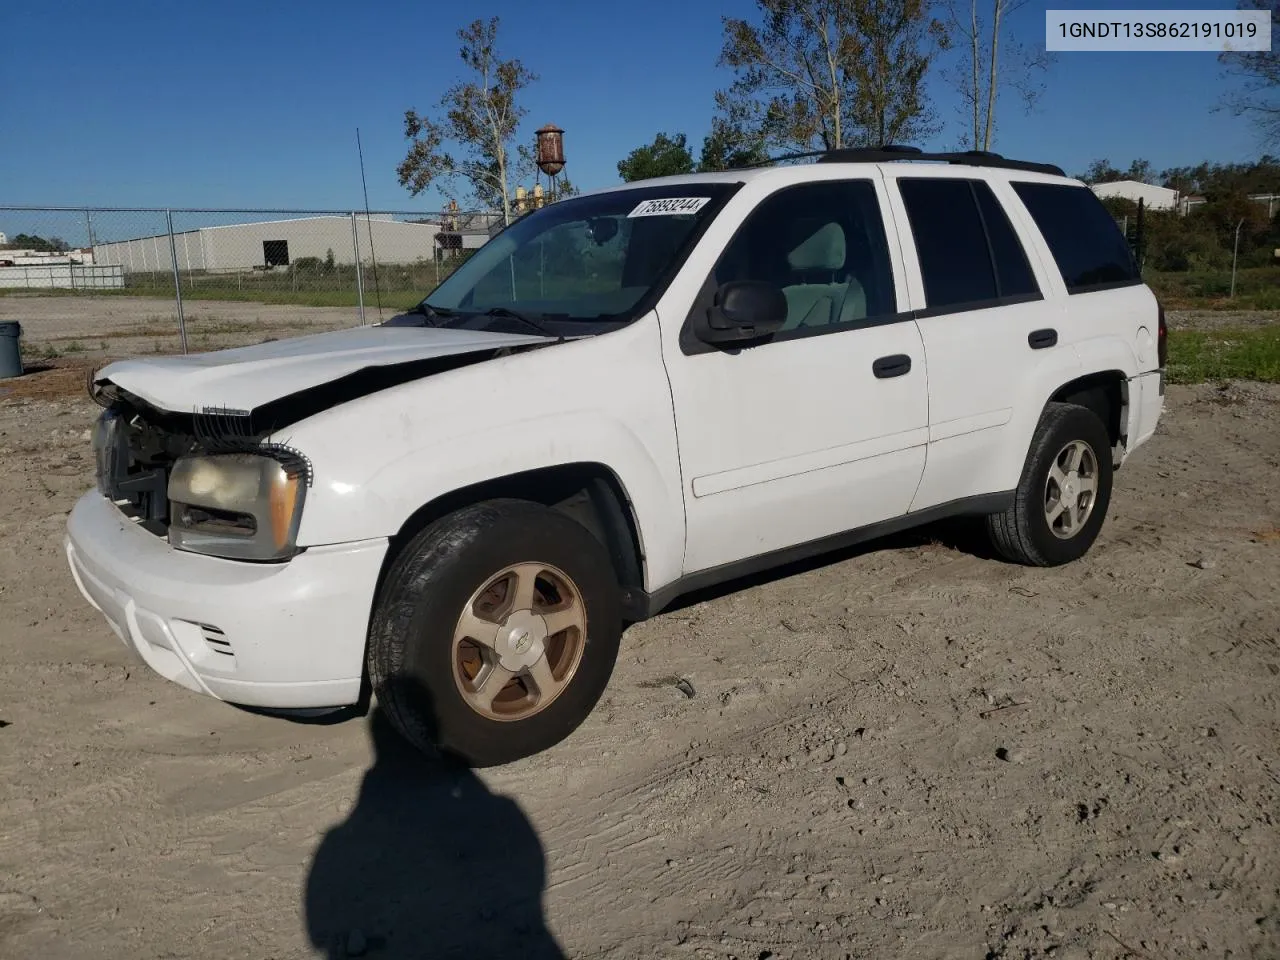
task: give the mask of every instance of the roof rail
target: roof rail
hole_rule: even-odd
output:
[[[760,167],[791,160],[814,158],[821,163],[860,163],[906,161],[944,162],[948,164],[1019,170],[1061,176],[1065,176],[1064,170],[1056,165],[1011,159],[994,152],[974,150],[955,152],[926,152],[915,146],[890,144],[877,147],[861,147],[787,154],[747,166]]]

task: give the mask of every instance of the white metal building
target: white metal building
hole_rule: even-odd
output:
[[[1140,199],[1145,201],[1144,205],[1147,210],[1174,210],[1178,204],[1178,191],[1133,180],[1093,184],[1092,189],[1096,195],[1102,198],[1118,197],[1136,202]]]
[[[27,249],[14,249],[0,250],[0,266],[46,266],[58,264],[92,265],[94,261],[91,248],[82,248],[61,252],[39,251]]]
[[[335,215],[198,228],[173,235],[179,270],[218,272],[284,267],[305,256],[324,260],[332,253],[335,264],[354,264],[353,222],[350,216]],[[371,250],[378,263],[405,264],[433,260],[438,225],[426,223],[407,223],[375,215],[368,218],[361,215],[354,219],[362,263],[372,262]],[[169,235],[162,234],[130,240],[94,244],[94,261],[99,264],[122,265],[126,273],[171,271]]]
[[[72,262],[65,259],[57,262],[4,266],[0,260],[0,288],[53,288],[77,290],[92,289],[119,289],[125,286],[124,271],[121,266],[97,266]]]

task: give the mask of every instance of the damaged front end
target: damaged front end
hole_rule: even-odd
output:
[[[303,502],[312,482],[312,464],[302,452],[275,440],[283,429],[331,408],[392,387],[470,365],[549,345],[553,340],[503,337],[495,345],[444,353],[423,343],[418,358],[359,366],[335,353],[323,355],[325,371],[339,374],[322,380],[320,369],[296,369],[288,379],[275,370],[258,369],[253,376],[245,366],[230,364],[215,368],[231,396],[257,402],[251,409],[199,406],[188,414],[172,410],[186,380],[209,379],[210,367],[186,358],[166,358],[160,362],[124,361],[95,372],[88,383],[90,396],[104,409],[93,431],[97,489],[135,523],[179,549],[230,559],[277,562],[293,556]],[[270,389],[269,375],[294,389]]]
[[[193,430],[176,425],[177,417],[149,415],[128,402],[108,400],[93,429],[93,448],[96,486],[101,493],[116,504],[125,514],[149,531],[163,537],[167,532],[169,514],[167,493],[169,473],[177,459],[197,449]],[[102,393],[96,393],[94,398],[103,401]]]
[[[185,415],[159,410],[108,382],[92,384],[91,394],[104,408],[92,432],[96,482],[99,491],[140,527],[181,549],[230,559],[277,561],[292,557],[302,505],[311,480],[311,464],[298,450],[266,440],[266,433],[254,430],[251,415],[241,411],[198,411]]]

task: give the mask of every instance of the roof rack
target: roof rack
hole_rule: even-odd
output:
[[[915,146],[890,144],[878,147],[849,148],[788,154],[750,165],[755,168],[785,161],[814,158],[820,163],[862,163],[904,161],[927,161],[979,167],[1010,169],[1061,176],[1065,176],[1064,170],[1056,165],[1011,159],[994,152],[974,150],[955,152],[926,152]]]

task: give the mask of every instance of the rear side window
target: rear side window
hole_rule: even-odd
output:
[[[995,276],[980,215],[969,181],[960,179],[904,179],[898,181],[919,257],[928,309],[940,310],[994,300],[998,297]]]
[[[989,185],[981,181],[972,181],[974,191],[986,230],[992,258],[996,268],[998,295],[1002,298],[1023,298],[1039,295],[1040,291],[1033,275],[1024,250],[1008,217]]]
[[[1051,251],[1069,292],[1074,294],[1141,282],[1136,262],[1118,226],[1096,196],[1087,187],[1040,183],[1016,182],[1012,185],[1031,215]]]

